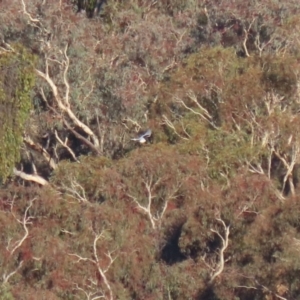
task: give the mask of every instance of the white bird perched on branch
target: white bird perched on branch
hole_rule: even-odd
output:
[[[130,140],[137,141],[142,144],[146,142],[147,140],[145,139],[149,138],[152,134],[152,133],[151,129],[148,129],[148,130],[137,138],[134,138]]]

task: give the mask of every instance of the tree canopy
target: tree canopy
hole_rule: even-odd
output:
[[[22,142],[22,138],[26,122],[29,117],[31,106],[32,108],[31,93],[34,83],[35,76],[34,71],[34,64],[35,58],[29,51],[22,46],[16,44],[16,51],[4,53],[1,54],[0,59],[0,144],[0,178],[3,182],[10,175],[15,164],[19,162],[20,158],[20,149]]]
[[[78,1],[70,0],[44,1],[13,0],[0,2],[0,223],[2,228],[0,254],[0,299],[110,299],[138,299],[252,300],[299,299],[300,204],[299,189],[300,137],[299,133],[300,73],[300,6],[298,1],[210,1],[179,0],[167,1],[137,0]],[[151,128],[151,135],[143,145],[133,139]]]

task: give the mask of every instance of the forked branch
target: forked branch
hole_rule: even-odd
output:
[[[58,90],[57,86],[49,75],[49,71],[48,58],[46,58],[45,65],[45,72],[36,69],[36,73],[46,81],[49,85],[51,89],[56,103],[62,112],[62,113],[67,115],[71,119],[73,123],[81,129],[86,134],[91,138],[95,147],[99,147],[99,141],[97,137],[91,129],[77,118],[72,110],[71,111],[69,98],[70,90],[70,86],[67,78],[67,74],[69,67],[69,59],[67,55],[67,51],[68,45],[65,46],[64,53],[65,59],[62,64],[64,66],[63,79],[65,87],[65,92],[64,99],[60,96]]]
[[[101,295],[99,295],[99,290],[96,292],[88,293],[83,289],[78,287],[77,283],[75,287],[79,290],[83,291],[89,300],[96,299],[100,299],[100,298],[112,300],[114,299],[113,294],[112,288],[109,281],[108,280],[106,274],[117,257],[113,258],[111,257],[112,252],[109,252],[105,254],[109,259],[109,263],[106,267],[102,267],[101,264],[97,251],[97,244],[98,240],[104,236],[103,232],[99,233],[101,234],[95,234],[95,237],[93,243],[93,254],[94,258],[89,258],[83,257],[77,254],[75,254],[69,253],[70,256],[74,256],[78,258],[77,262],[84,261],[88,261],[95,265],[97,268],[97,270],[103,281],[105,286],[108,291],[109,295],[108,298],[101,290]]]
[[[199,103],[195,94],[193,91],[189,91],[187,95],[189,98],[196,106],[199,110],[196,110],[190,107],[182,100],[178,98],[177,97],[176,102],[180,103],[182,106],[194,114],[200,116],[203,120],[207,122],[215,129],[219,129],[214,123],[212,115],[209,113],[207,109],[206,109]]]
[[[151,176],[150,180],[144,182],[146,188],[147,198],[147,204],[145,205],[140,204],[140,202],[134,196],[128,195],[137,204],[138,208],[146,214],[149,218],[153,229],[156,229],[158,225],[159,226],[168,206],[169,201],[172,199],[176,198],[176,193],[178,192],[180,184],[177,185],[172,192],[169,193],[164,200],[164,203],[162,208],[160,212],[158,212],[154,215],[152,211],[152,205],[153,199],[157,196],[153,193],[155,188],[162,180],[162,178],[160,178],[154,183],[153,184],[153,179]]]
[[[11,250],[9,249],[9,245],[7,248],[11,255],[20,247],[27,238],[29,233],[27,226],[27,225],[32,224],[30,220],[34,219],[33,218],[33,217],[28,216],[28,212],[31,207],[32,207],[33,203],[36,199],[37,198],[35,198],[31,200],[25,211],[22,219],[18,219],[13,212],[14,199],[13,202],[11,204],[11,212],[14,217],[17,221],[18,223],[22,224],[23,227],[25,232],[23,237],[19,240],[14,243]]]
[[[290,183],[289,184],[290,190],[292,195],[294,196],[295,194],[295,188],[293,180],[293,171],[297,161],[300,148],[297,145],[293,147],[291,155],[290,161],[288,161],[287,157],[283,155],[282,155],[274,148],[273,147],[273,152],[278,159],[282,162],[286,170],[286,173],[283,180],[282,190],[281,192],[283,195],[286,186],[286,182]]]
[[[80,184],[74,179],[72,179],[70,183],[67,185],[63,184],[62,187],[63,191],[67,193],[68,195],[77,200],[79,201],[77,202],[89,202],[89,201],[86,195],[84,187]]]
[[[222,224],[224,230],[224,234],[222,235],[218,230],[212,229],[210,230],[213,232],[217,234],[220,238],[222,242],[222,244],[221,248],[219,252],[219,262],[218,262],[216,267],[214,267],[214,268],[210,266],[210,269],[214,271],[213,272],[210,279],[210,283],[212,283],[215,279],[218,276],[223,272],[225,263],[224,254],[228,246],[230,230],[230,226],[226,226],[225,222],[220,218],[216,218],[216,220]]]
[[[144,213],[148,215],[149,218],[153,229],[157,228],[156,227],[156,224],[157,218],[155,218],[151,211],[152,201],[155,197],[152,192],[152,188],[157,185],[160,181],[160,179],[158,179],[153,185],[153,180],[152,178],[148,181],[150,182],[144,182],[146,187],[148,198],[148,202],[146,206],[141,205],[135,197],[129,195],[137,205],[139,209],[143,211]]]
[[[40,143],[35,143],[29,136],[25,136],[23,139],[24,143],[29,147],[35,151],[41,153],[44,158],[48,163],[52,170],[56,169],[57,165],[53,158],[51,156],[46,149],[39,144]]]
[[[28,225],[31,224],[31,219],[32,221],[33,217],[28,216],[29,209],[33,206],[33,202],[37,199],[35,198],[31,200],[29,204],[26,208],[22,219],[19,219],[13,212],[14,200],[14,198],[10,204],[11,208],[11,213],[16,220],[16,221],[22,225],[25,232],[24,233],[23,237],[15,242],[11,245],[10,244],[10,239],[6,248],[10,255],[13,255],[17,249],[19,249],[27,238],[29,234]],[[3,279],[3,284],[6,284],[11,277],[19,271],[23,264],[23,260],[21,260],[18,265],[16,269],[12,271],[8,274],[4,273],[2,277]]]

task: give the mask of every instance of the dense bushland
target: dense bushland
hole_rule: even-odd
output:
[[[299,299],[300,289],[299,280],[300,222],[299,175],[300,137],[298,132],[300,103],[299,58],[300,6],[297,1],[259,1],[248,3],[244,1],[116,1],[42,1],[13,0],[0,2],[0,181],[0,220],[2,231],[0,253],[0,299],[229,299]],[[152,129],[152,138],[142,145],[130,140],[148,128]]]

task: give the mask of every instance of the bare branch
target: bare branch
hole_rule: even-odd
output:
[[[257,215],[259,213],[253,210],[249,210],[249,208],[251,208],[256,200],[257,200],[258,196],[258,194],[256,194],[252,199],[250,202],[250,203],[245,204],[241,209],[241,211],[237,214],[237,218],[238,218],[244,213],[253,213]]]
[[[163,123],[161,124],[166,125],[173,130],[174,133],[179,137],[183,139],[188,140],[188,138],[181,136],[177,131],[174,125],[166,116],[166,115],[161,116],[163,117]],[[185,130],[184,131],[187,136],[189,136]]]
[[[210,124],[214,129],[220,129],[214,124],[213,119],[209,112],[197,101],[197,98],[193,91],[189,91],[188,94],[188,96],[193,103],[199,108],[201,112],[199,112],[188,106],[187,106],[183,100],[177,98],[176,101],[177,102],[183,105],[186,109],[190,111],[194,114],[199,116],[204,120]]]
[[[279,295],[271,290],[265,286],[261,284],[256,280],[255,279],[256,284],[257,284],[261,287],[266,291],[272,294],[279,299],[284,300],[288,300],[288,299]]]
[[[222,246],[219,253],[219,262],[216,269],[212,275],[210,281],[211,282],[218,276],[223,272],[224,268],[224,264],[225,262],[224,257],[224,253],[228,246],[230,230],[230,226],[226,226],[225,222],[221,219],[220,218],[216,218],[217,221],[221,222],[225,232],[225,236],[223,237],[220,233],[220,232],[213,229],[211,229],[211,231],[217,234],[220,238],[222,242]]]
[[[99,291],[95,292],[86,292],[83,288],[79,287],[77,283],[74,285],[76,285],[76,289],[83,292],[85,295],[87,300],[88,300],[105,299],[105,295],[101,292],[100,291],[101,295],[95,295],[99,293]]]
[[[6,274],[5,272],[3,275],[3,284],[6,284],[10,278],[11,277],[18,272],[18,270],[22,267],[23,261],[21,261],[16,269],[7,275]]]
[[[15,251],[21,247],[24,242],[28,237],[29,233],[28,227],[26,227],[30,224],[32,224],[30,220],[34,219],[33,218],[33,217],[28,216],[28,212],[31,207],[32,207],[33,203],[36,199],[36,198],[32,199],[29,204],[26,208],[22,219],[17,218],[15,214],[13,213],[14,197],[11,203],[10,202],[11,209],[11,213],[18,223],[22,224],[23,227],[25,232],[22,238],[13,243],[13,244],[10,248],[10,243],[11,239],[10,238],[6,249],[9,251],[10,255],[13,255]],[[11,277],[19,271],[23,264],[23,259],[21,262],[20,260],[18,267],[13,271],[6,275],[6,271],[3,275],[3,284],[6,284]]]
[[[46,180],[42,177],[38,175],[36,175],[28,174],[22,171],[20,171],[15,168],[13,170],[14,175],[15,175],[23,179],[23,180],[35,182],[43,186],[48,184],[48,181]]]
[[[295,189],[292,176],[292,173],[296,164],[299,152],[299,147],[296,145],[295,145],[292,150],[292,152],[290,162],[288,162],[286,158],[282,155],[273,147],[272,149],[277,158],[279,158],[285,167],[286,168],[286,172],[285,176],[283,180],[282,190],[281,192],[283,195],[286,185],[287,180],[289,183],[289,185],[292,195],[295,195]]]
[[[148,183],[144,181],[146,188],[148,196],[148,202],[147,206],[143,206],[139,203],[135,197],[129,195],[137,205],[139,209],[145,212],[145,214],[147,214],[149,218],[153,229],[157,228],[156,227],[156,218],[152,215],[151,210],[152,200],[155,196],[152,195],[151,188],[159,183],[160,179],[153,185],[152,186],[152,181],[153,179],[151,178]]]
[[[286,286],[278,285],[277,288],[277,293],[269,289],[265,286],[259,283],[256,279],[247,277],[248,278],[252,280],[257,286],[255,286],[249,286],[239,285],[234,287],[238,288],[253,289],[258,290],[257,285],[259,287],[264,290],[264,291],[269,293],[273,295],[277,298],[282,300],[286,300],[288,299],[284,297],[283,298],[281,294],[280,296],[278,293],[282,293],[283,292],[279,290],[282,289],[284,293],[288,291],[288,289]],[[272,298],[273,300],[273,297]]]
[[[101,155],[101,153],[98,147],[97,147],[87,139],[73,129],[69,123],[64,119],[63,118],[63,122],[67,128],[69,130],[80,140],[85,144],[97,155]]]
[[[139,201],[133,196],[128,194],[129,197],[137,204],[138,208],[146,214],[150,220],[153,229],[156,229],[158,224],[159,226],[168,206],[169,200],[176,198],[176,196],[175,196],[179,189],[180,184],[168,195],[167,195],[165,200],[161,211],[156,213],[155,216],[152,212],[152,200],[157,196],[153,194],[154,187],[155,188],[162,180],[160,177],[154,184],[153,182],[153,178],[150,178],[150,180],[144,182],[146,188],[147,196],[147,204],[145,205],[141,205]]]
[[[257,287],[249,286],[241,286],[239,285],[234,287],[238,288],[242,288],[249,289],[253,289],[257,290]]]
[[[255,44],[257,48],[259,51],[259,56],[261,57],[263,51],[265,47],[271,43],[274,38],[274,36],[271,37],[269,41],[263,44],[261,42],[260,38],[260,34],[258,33],[255,40]]]
[[[56,163],[51,156],[44,147],[43,147],[38,143],[34,143],[32,139],[28,136],[25,136],[23,139],[23,140],[25,143],[27,145],[32,149],[42,154],[44,158],[48,161],[49,165],[52,169],[56,169],[57,165]]]
[[[70,181],[70,187],[63,184],[62,187],[63,191],[67,192],[68,195],[77,200],[80,202],[89,202],[85,193],[85,190],[82,185],[80,185],[75,179]]]
[[[37,198],[35,198],[31,200],[24,213],[23,219],[21,220],[16,217],[13,213],[12,211],[14,202],[12,202],[11,207],[11,212],[15,219],[23,226],[25,233],[23,237],[18,241],[15,242],[12,250],[9,250],[10,254],[12,255],[23,243],[27,238],[29,233],[27,226],[27,225],[32,224],[30,221],[34,217],[29,217],[28,214],[29,209],[32,207],[33,203],[36,199]]]
[[[24,0],[21,0],[23,8],[23,12],[26,16],[27,15],[31,22],[36,23],[40,23],[40,20],[36,18],[32,18],[32,16],[27,12],[26,7]]]
[[[77,254],[70,253],[67,255],[72,256],[74,256],[78,258],[79,259],[75,262],[77,263],[81,261],[89,261],[93,263],[95,262],[91,259],[83,257]]]
[[[69,231],[64,229],[61,229],[61,232],[72,235],[75,235],[75,233]]]
[[[135,128],[136,132],[139,132],[140,131],[142,127],[141,126],[137,121],[133,120],[130,118],[127,117],[122,120],[122,124],[128,129],[129,129],[127,125],[124,123],[128,122],[132,124]]]
[[[57,104],[63,113],[67,114],[68,117],[72,120],[74,124],[80,128],[89,136],[90,136],[93,141],[93,144],[96,148],[99,147],[99,141],[97,137],[91,129],[77,118],[73,112],[70,107],[69,96],[69,92],[70,88],[69,84],[67,80],[67,73],[69,66],[69,59],[66,52],[67,51],[67,47],[66,45],[64,52],[65,57],[64,66],[65,64],[64,73],[64,84],[66,88],[65,97],[64,102],[61,98],[58,92],[58,88],[50,77],[49,75],[49,71],[48,58],[46,58],[45,65],[46,65],[46,69],[45,73],[41,71],[36,69],[36,73],[41,77],[48,83],[52,90],[54,98]]]
[[[172,62],[168,65],[162,70],[162,74],[172,69],[177,65],[176,59],[177,58],[173,57]]]
[[[70,108],[69,98],[70,86],[67,79],[67,75],[69,67],[69,57],[67,55],[68,44],[67,44],[64,50],[65,62],[64,60],[65,68],[63,74],[64,83],[66,87],[65,98],[65,102],[67,107]]]
[[[109,295],[110,295],[109,299],[112,300],[113,300],[113,295],[112,290],[110,284],[107,279],[106,275],[105,275],[108,270],[114,261],[116,259],[112,259],[110,252],[107,256],[111,259],[110,260],[109,264],[106,269],[103,270],[100,266],[99,257],[98,259],[97,250],[97,241],[102,237],[102,233],[100,234],[95,236],[95,237],[93,245],[95,261],[97,266],[98,271],[102,278],[106,286],[109,291]]]
[[[113,258],[111,257],[112,252],[109,252],[105,254],[109,259],[109,262],[106,268],[101,267],[101,263],[97,252],[97,241],[105,235],[102,231],[100,234],[95,234],[95,237],[93,243],[93,253],[94,259],[83,257],[77,254],[73,254],[69,253],[68,255],[77,257],[78,258],[77,262],[84,261],[88,261],[94,264],[97,268],[99,274],[103,280],[104,283],[109,293],[109,297],[106,297],[104,293],[100,295],[95,295],[100,293],[99,292],[99,291],[92,293],[88,293],[84,290],[81,287],[80,289],[76,283],[76,288],[84,292],[88,299],[92,300],[93,299],[98,299],[102,298],[106,299],[113,300],[113,294],[111,286],[107,278],[106,274],[109,269],[117,257]]]
[[[71,148],[67,145],[68,141],[68,138],[66,138],[64,142],[62,141],[58,135],[57,131],[55,129],[54,133],[55,131],[55,136],[58,142],[65,148],[66,148],[76,162],[80,163],[81,162],[77,159],[75,154]]]
[[[245,35],[243,43],[244,50],[247,57],[250,57],[250,55],[248,51],[247,46],[246,44],[248,40],[249,32],[256,18],[253,18],[247,30],[245,28],[244,31]]]
[[[41,87],[41,94],[42,98],[47,106],[55,115],[59,116],[60,119],[62,119],[64,124],[67,128],[69,130],[74,134],[74,136],[80,140],[90,148],[96,155],[100,155],[102,151],[103,145],[104,134],[102,135],[101,140],[100,151],[98,146],[97,148],[92,142],[91,142],[86,138],[73,129],[69,123],[67,121],[61,114],[57,112],[57,110],[50,106],[45,96],[43,89]],[[98,125],[99,132],[99,136],[100,134],[100,127]],[[98,122],[98,118],[97,116],[97,120]]]
[[[211,265],[206,262],[206,254],[204,254],[201,258],[201,259],[204,263],[206,267],[212,271],[212,272],[216,270],[211,266]]]
[[[249,171],[252,173],[256,173],[262,175],[266,174],[265,173],[260,163],[258,163],[254,165],[253,163],[247,162],[247,163],[249,167]]]

